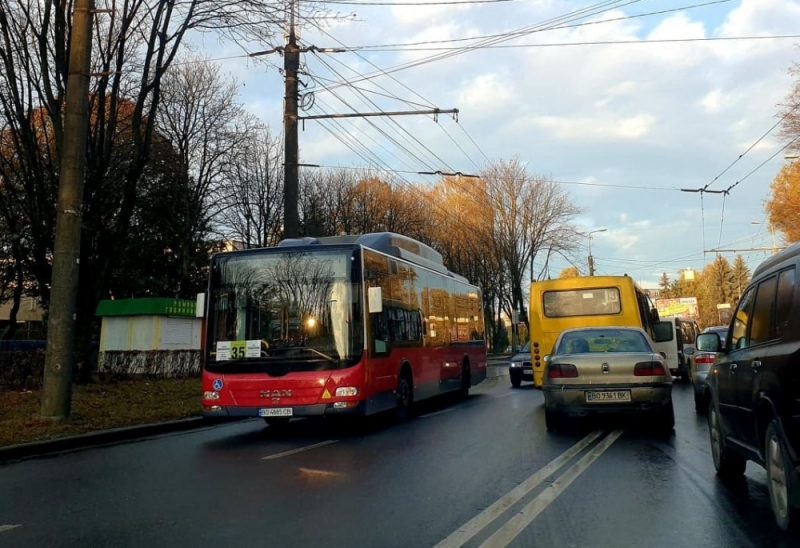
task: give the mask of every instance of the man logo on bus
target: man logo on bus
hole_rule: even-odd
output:
[[[270,391],[268,390],[264,390],[260,392],[260,398],[269,398],[292,397],[292,390],[274,390]]]

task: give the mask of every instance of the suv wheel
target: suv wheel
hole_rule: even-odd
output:
[[[794,473],[786,446],[779,432],[777,423],[774,419],[768,426],[765,438],[765,447],[764,452],[771,506],[777,524],[781,530],[786,531],[795,526],[798,519],[797,512],[791,506],[791,496],[795,488]]]
[[[746,459],[740,455],[732,452],[726,447],[718,412],[713,399],[709,402],[708,413],[708,422],[713,462],[718,475],[723,478],[730,479],[743,476],[746,465]]]

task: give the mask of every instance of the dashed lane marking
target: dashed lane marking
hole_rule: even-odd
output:
[[[326,440],[318,443],[279,453],[262,457],[261,461],[262,460],[272,460],[295,454],[335,443],[336,443],[340,440]]]

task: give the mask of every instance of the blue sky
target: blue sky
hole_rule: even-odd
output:
[[[709,188],[718,190],[730,187],[771,156],[777,155],[739,184],[725,200],[718,194],[705,194],[702,211],[699,195],[678,192],[680,188],[700,188],[712,180],[776,123],[779,106],[793,85],[787,69],[800,58],[797,39],[664,43],[640,43],[647,39],[770,36],[800,33],[800,0],[740,0],[637,18],[630,16],[707,3],[714,0],[626,0],[602,3],[613,9],[581,21],[617,20],[604,23],[536,32],[503,44],[639,41],[634,44],[480,49],[359,83],[360,87],[439,108],[460,108],[459,121],[441,115],[438,124],[425,116],[369,120],[398,141],[392,142],[365,121],[345,122],[333,132],[364,143],[374,154],[368,161],[394,171],[428,171],[433,168],[475,173],[486,161],[516,157],[528,163],[530,171],[560,181],[585,211],[579,222],[586,231],[607,228],[593,237],[592,246],[598,274],[628,273],[643,282],[655,282],[664,270],[673,277],[680,268],[701,268],[715,256],[705,250],[772,246],[765,222],[764,204],[771,180],[786,160],[773,130]],[[357,18],[331,22],[323,30],[304,29],[300,37],[308,46],[329,47],[436,41],[509,32],[600,3],[559,0],[514,0],[506,2],[420,6],[327,5]],[[346,88],[322,89],[327,85],[440,52],[372,52],[305,55],[316,104],[305,114],[412,109],[403,101],[369,93],[374,105]],[[241,83],[241,101],[277,132],[280,128],[283,83],[276,67],[235,59],[222,61],[223,70]],[[300,136],[302,162],[333,166],[363,166],[367,163],[317,122],[308,122]],[[211,58],[238,54],[239,50],[209,38],[196,43]],[[431,178],[407,173],[392,173],[403,184],[428,184]],[[753,267],[766,257],[766,252],[746,252],[745,257]],[[553,275],[569,263],[551,263]],[[574,260],[585,273],[585,256]],[[281,65],[282,58],[275,56],[267,61]],[[406,155],[401,146],[415,151]]]

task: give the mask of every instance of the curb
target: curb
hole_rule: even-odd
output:
[[[13,445],[0,448],[0,464],[6,464],[11,462],[69,452],[85,448],[116,444],[162,434],[194,429],[215,424],[201,417],[192,417],[183,419],[118,428],[86,433],[73,436]]]

